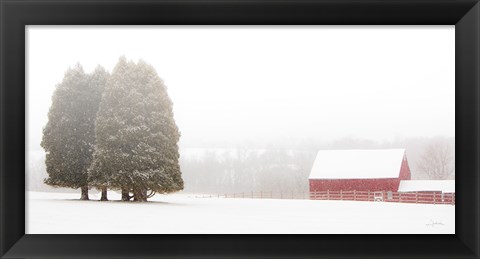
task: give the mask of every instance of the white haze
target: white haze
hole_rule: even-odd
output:
[[[390,141],[394,139],[437,136],[454,137],[455,133],[455,30],[454,26],[286,26],[142,26],[91,27],[85,26],[26,26],[27,148],[32,151],[41,149],[39,145],[55,85],[60,82],[66,69],[79,62],[88,73],[99,64],[111,71],[120,56],[135,60],[142,59],[153,65],[168,87],[169,94],[174,104],[175,119],[182,134],[180,147],[233,147],[247,143],[270,143],[307,140],[331,141],[342,138],[367,139],[374,141]]]

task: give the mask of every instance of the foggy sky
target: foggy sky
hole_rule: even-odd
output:
[[[141,27],[36,26],[26,26],[27,142],[30,150],[38,149],[55,85],[61,81],[66,70],[79,62],[89,73],[99,64],[111,71],[121,54],[136,61],[140,58],[153,65],[165,83],[174,105],[175,118],[182,135],[180,145],[186,147],[223,143],[236,146],[245,142],[305,139],[331,140],[344,137],[363,138],[379,141],[397,138],[443,136],[451,137],[455,135],[455,77],[454,26],[264,26],[260,27],[238,26],[159,26]]]

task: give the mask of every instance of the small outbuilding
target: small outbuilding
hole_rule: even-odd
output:
[[[411,175],[404,149],[353,149],[351,150],[321,150],[318,152],[309,177],[309,182],[310,192],[335,191],[386,191],[397,192],[401,181],[411,179]]]
[[[398,196],[401,197],[403,202],[429,203],[432,204],[455,204],[455,180],[402,180],[399,185]]]
[[[434,193],[432,192],[441,193],[455,193],[455,180],[404,180],[400,182],[398,192],[405,193],[417,192],[426,193]]]

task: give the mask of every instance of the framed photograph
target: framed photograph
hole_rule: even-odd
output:
[[[360,258],[367,257],[430,258],[479,258],[479,173],[478,169],[480,5],[475,1],[420,1],[398,2],[349,1],[184,1],[101,1],[3,1],[0,6],[2,15],[1,56],[1,204],[0,253],[3,258],[94,257],[271,257]]]

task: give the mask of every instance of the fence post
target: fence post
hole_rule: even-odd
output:
[[[418,191],[414,192],[416,193],[416,203],[418,203]]]
[[[399,193],[399,203],[401,203],[401,194],[403,193]]]
[[[327,190],[327,200],[330,200],[330,197],[329,190]]]
[[[434,190],[433,195],[433,199],[435,205],[436,203],[436,193]]]
[[[370,201],[370,190],[368,190],[367,197],[367,201]]]
[[[356,190],[353,191],[353,197],[354,195],[353,200],[356,201]]]
[[[343,200],[342,190],[340,190],[340,200]]]

